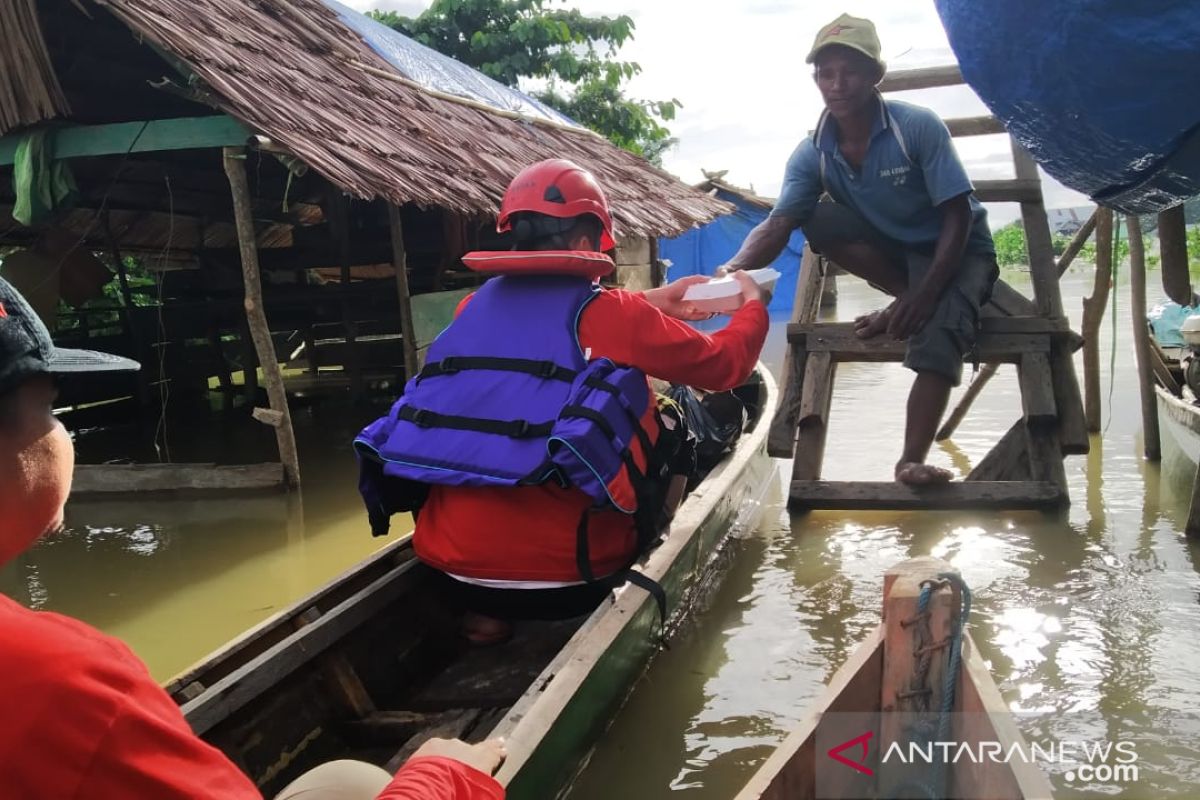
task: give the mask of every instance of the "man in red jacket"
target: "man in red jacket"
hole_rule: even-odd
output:
[[[586,513],[594,500],[583,492],[551,480],[537,485],[493,486],[433,485],[417,518],[413,544],[420,559],[450,576],[453,592],[468,610],[463,633],[480,645],[505,639],[511,629],[508,620],[526,618],[567,618],[595,608],[612,587],[602,579],[618,574],[636,554],[637,537],[632,516],[612,509]],[[603,291],[584,306],[577,323],[577,342],[587,361],[604,358],[662,380],[717,391],[735,388],[750,377],[767,334],[769,322],[762,289],[745,273],[736,273],[744,302],[723,330],[707,336],[678,319],[697,317],[682,297],[691,281],[684,280],[643,294],[619,289]],[[570,162],[558,159],[533,165],[514,178],[501,206],[499,231],[514,231],[514,253],[468,254],[463,261],[483,260],[491,267],[507,260],[510,274],[523,274],[553,259],[567,271],[576,261],[583,276],[602,258],[601,251],[613,247],[612,224],[607,201],[592,175]],[[642,427],[653,437],[658,432],[653,395],[649,407],[641,409]],[[580,551],[588,553],[594,581],[581,576]],[[499,333],[488,331],[480,336],[520,335],[520,331]],[[470,311],[470,303],[463,303],[460,320]],[[580,548],[579,535],[586,537],[587,548]],[[582,535],[580,519],[589,520]]]
[[[176,705],[151,677],[145,666],[124,644],[78,621],[57,614],[31,611],[0,595],[0,797],[27,800],[108,800],[261,799],[258,789],[224,755],[195,736]],[[60,530],[75,464],[70,437],[53,415],[55,374],[138,369],[136,362],[100,353],[55,349],[44,326],[21,296],[0,278],[0,564],[10,561],[42,536]],[[279,798],[417,800],[500,800],[505,792],[490,775],[503,759],[503,744],[489,741],[473,747],[457,741],[431,740],[393,778],[377,767],[359,762],[331,762],[300,777]]]

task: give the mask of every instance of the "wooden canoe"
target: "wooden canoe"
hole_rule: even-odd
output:
[[[913,642],[910,624],[920,581],[954,569],[933,558],[919,558],[897,565],[885,578],[884,623],[877,627],[836,672],[802,724],[770,756],[734,800],[841,800],[845,798],[927,796],[887,790],[906,776],[880,757],[891,742],[902,738],[888,717],[899,718],[897,693],[910,685],[913,672]],[[980,742],[997,743],[1005,754],[1015,745],[1023,752],[1030,752],[969,633],[963,636],[962,663],[957,680],[950,740],[971,745],[976,751]],[[963,758],[948,769],[946,786],[937,796],[950,800],[1042,800],[1053,797],[1050,782],[1039,768],[1018,758],[1002,764],[986,759]],[[950,620],[957,614],[958,593],[943,589],[943,634],[949,631]],[[864,744],[840,750],[849,735],[828,727],[840,724],[852,734],[871,731]],[[868,768],[873,775],[834,760],[831,749]],[[920,781],[930,768],[923,763],[915,768]],[[935,632],[939,618],[936,599],[932,605]],[[935,656],[932,673],[937,675],[939,666]],[[929,685],[940,687],[940,676]]]
[[[508,758],[498,774],[510,798],[553,798],[566,787],[657,649],[661,630],[656,602],[642,589],[626,584],[590,615],[568,621],[519,623],[513,640],[497,647],[469,648],[457,637],[455,620],[430,589],[434,573],[415,559],[407,538],[387,547],[353,569],[216,652],[166,685],[197,733],[223,751],[253,779],[268,797],[304,770],[333,758],[357,758],[395,768],[429,736],[460,737],[473,741],[499,735],[507,739]],[[665,589],[673,626],[719,575],[717,555],[733,531],[756,526],[766,494],[778,478],[766,450],[767,433],[777,402],[776,384],[761,366],[752,382],[736,391],[754,408],[751,424],[734,449],[683,502],[663,543],[649,553],[637,567]]]

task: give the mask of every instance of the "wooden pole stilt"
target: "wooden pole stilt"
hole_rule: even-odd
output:
[[[1171,300],[1183,306],[1193,306],[1195,299],[1189,271],[1184,207],[1182,204],[1160,213],[1158,219],[1158,233],[1160,245],[1161,267],[1161,278],[1164,291]]]
[[[394,204],[388,203],[388,211],[390,232],[393,254],[393,259],[399,302],[406,374],[406,380],[413,378],[418,373],[418,357],[407,271],[407,257],[403,234],[403,228],[399,207]]]
[[[1073,239],[1064,250],[1057,263],[1058,272],[1060,279],[1096,229],[1097,222],[1100,211],[1098,207],[1076,233]]]
[[[769,432],[768,441],[768,452],[772,457],[792,458],[795,453],[801,398],[801,386],[806,367],[807,355],[805,350],[788,342],[779,384],[784,393]],[[825,275],[826,262],[811,251],[806,244],[802,257],[793,309],[793,323],[814,323],[817,318]]]
[[[1129,240],[1131,267],[1131,311],[1141,398],[1145,458],[1151,461],[1159,461],[1161,457],[1156,397],[1154,388],[1155,382],[1150,361],[1151,356],[1148,326],[1146,320],[1146,285],[1144,244],[1139,218],[1135,215],[1125,217]]]
[[[301,486],[297,447],[281,371],[276,355],[264,309],[258,260],[256,235],[252,216],[250,195],[245,167],[245,149],[238,147],[228,147],[223,150],[224,168],[231,187],[245,291],[244,305],[247,322],[258,360],[262,367],[270,405],[270,414],[255,414],[256,418],[268,418],[275,429],[280,456],[288,485],[295,488]]]
[[[1100,378],[1099,331],[1107,306],[1112,279],[1113,265],[1112,241],[1113,235],[1113,214],[1112,209],[1098,209],[1096,221],[1096,270],[1092,295],[1083,299],[1082,334],[1084,338],[1083,355],[1086,427],[1091,434],[1101,431],[1102,412]]]
[[[974,402],[997,372],[1000,365],[996,363],[988,363],[981,367],[979,373],[969,385],[958,403],[942,426],[937,432],[935,437],[936,441],[943,441],[951,437],[968,412]]]

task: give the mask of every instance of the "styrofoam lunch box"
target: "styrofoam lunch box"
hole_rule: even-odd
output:
[[[737,310],[743,303],[740,284],[732,275],[712,279],[706,283],[690,286],[682,298],[703,312],[714,313],[729,313]],[[780,272],[770,267],[756,270],[746,270],[746,274],[752,277],[760,286],[769,291],[780,277]]]

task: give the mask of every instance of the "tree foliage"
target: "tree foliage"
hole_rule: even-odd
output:
[[[619,146],[657,162],[673,141],[665,124],[674,118],[678,100],[648,101],[627,97],[624,85],[642,69],[636,62],[618,60],[616,56],[621,47],[633,37],[634,23],[628,15],[590,17],[575,9],[558,7],[556,0],[435,0],[426,11],[412,19],[390,11],[369,12],[376,20],[509,86],[516,87],[523,81],[545,87],[533,90],[532,95],[607,138]]]

